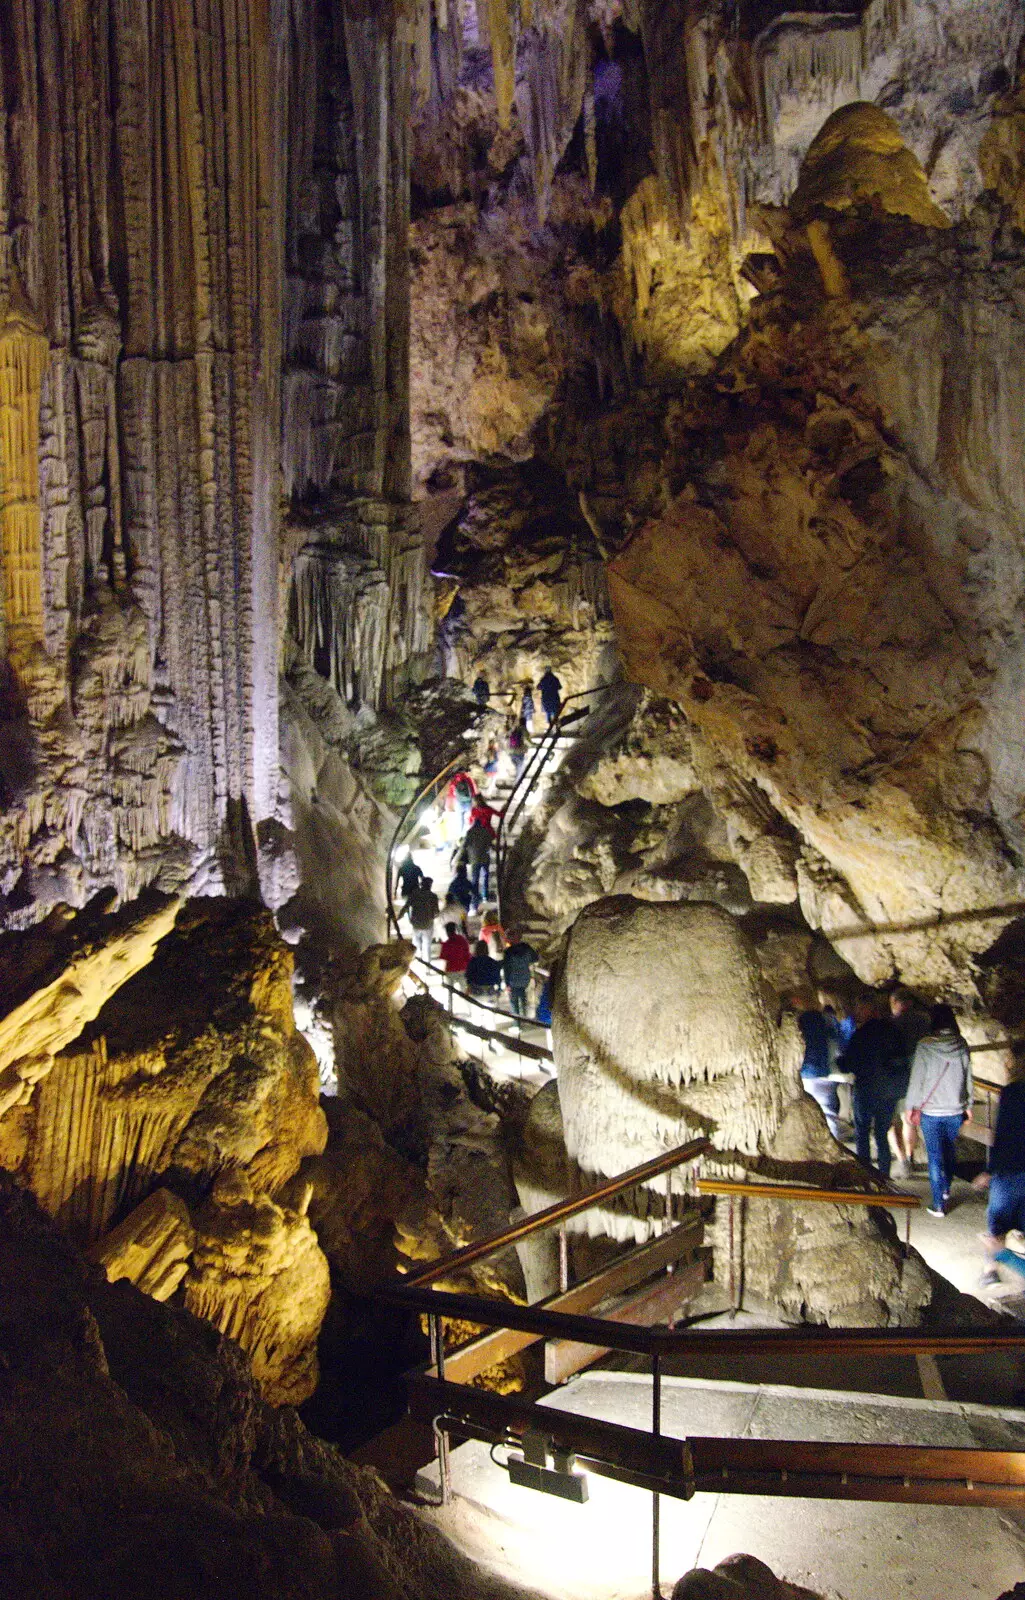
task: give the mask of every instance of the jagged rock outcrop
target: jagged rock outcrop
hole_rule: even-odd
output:
[[[326,1136],[315,1057],[295,1027],[291,995],[292,957],[265,910],[225,899],[167,907],[143,920],[137,907],[111,918],[109,945],[73,960],[59,982],[40,988],[52,1012],[51,1033],[57,1039],[62,997],[74,1041],[54,1053],[51,1070],[0,1121],[0,1160],[29,1186],[43,1207],[115,1277],[127,1277],[164,1298],[183,1284],[184,1301],[241,1342],[268,1397],[278,1403],[302,1401],[316,1385],[316,1339],[328,1300],[328,1269],[306,1215],[308,1192],[288,1189],[305,1158],[323,1150]],[[45,942],[46,926],[8,938],[22,955],[23,979],[49,976],[38,955]],[[106,983],[84,1010],[88,974]],[[94,946],[100,940],[95,918],[85,917]],[[134,919],[136,947],[121,928]]]
[[[410,1509],[390,1496],[374,1473],[357,1467],[307,1432],[292,1410],[273,1411],[263,1402],[239,1347],[191,1314],[159,1303],[87,1267],[25,1192],[0,1172],[0,1298],[5,1309],[0,1337],[6,1402],[0,1412],[0,1488],[5,1508],[0,1544],[4,1595],[45,1595],[50,1600],[103,1600],[113,1592],[135,1600],[213,1600],[243,1592],[257,1600],[333,1600],[360,1595],[380,1600],[425,1600],[442,1592],[456,1600],[514,1600],[519,1594],[471,1566]]]
[[[802,1046],[792,1015],[782,1015],[762,976],[755,951],[734,919],[718,907],[698,904],[652,905],[621,896],[598,901],[580,915],[568,937],[553,996],[553,1041],[566,1152],[587,1173],[613,1176],[699,1135],[712,1140],[712,1169],[740,1175],[757,1171],[851,1189],[864,1188],[864,1178],[829,1134],[819,1108],[801,1090],[799,1074]],[[723,1282],[739,1269],[747,1289],[794,1317],[851,1326],[916,1321],[932,1294],[925,1268],[879,1227],[865,1208],[751,1202],[737,1239],[723,1222],[716,1228],[716,1277]],[[632,1231],[644,1230],[643,1210]]]

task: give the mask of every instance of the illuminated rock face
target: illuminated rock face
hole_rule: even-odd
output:
[[[829,1135],[820,1108],[801,1091],[799,1072],[803,1046],[792,1015],[780,1013],[747,937],[729,913],[708,904],[652,905],[620,895],[597,901],[581,913],[568,936],[554,992],[552,1027],[562,1130],[535,1116],[519,1186],[525,1196],[574,1187],[573,1171],[559,1156],[560,1130],[569,1156],[585,1173],[614,1176],[696,1137],[708,1137],[713,1148],[704,1165],[735,1176],[757,1173],[830,1187],[860,1186],[847,1154]],[[795,1318],[849,1326],[915,1322],[932,1295],[926,1271],[879,1230],[865,1209],[750,1201],[740,1230],[731,1234],[724,1214],[713,1228],[716,1280],[723,1284],[740,1270],[747,1291]],[[634,1217],[600,1214],[588,1225],[619,1237],[643,1238],[648,1230],[647,1206]]]
[[[306,1215],[309,1193],[297,1175],[304,1159],[322,1152],[326,1137],[315,1058],[294,1025],[291,995],[292,958],[266,911],[223,899],[188,904],[174,922],[175,904],[155,914],[118,914],[104,942],[102,921],[66,955],[60,943],[37,975],[35,951],[45,956],[45,927],[8,938],[7,965],[17,977],[19,956],[26,986],[61,968],[7,1019],[35,1061],[45,1051],[51,1070],[36,1079],[21,1075],[21,1098],[0,1116],[0,1163],[16,1173],[69,1236],[87,1247],[113,1278],[127,1277],[162,1299],[182,1285],[186,1304],[241,1343],[268,1400],[299,1404],[317,1385],[316,1339],[329,1297],[327,1264]]]
[[[8,674],[0,707],[0,913],[9,927],[31,922],[53,903],[79,904],[105,884],[129,899],[148,883],[218,892],[252,876],[248,832],[288,818],[279,785],[278,664],[293,557],[309,542],[371,567],[391,600],[361,668],[364,703],[387,703],[410,655],[428,648],[427,569],[400,516],[409,481],[405,247],[407,168],[400,136],[408,115],[409,51],[397,40],[392,19],[312,0],[229,0],[164,8],[34,0],[6,29],[0,252],[0,534]],[[309,622],[308,584],[299,572],[297,618]],[[333,612],[309,625],[329,637],[343,625]],[[317,641],[301,626],[298,642],[312,654]]]

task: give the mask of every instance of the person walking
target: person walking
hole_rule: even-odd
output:
[[[446,987],[452,990],[458,989],[465,981],[465,974],[471,958],[471,948],[468,941],[455,922],[447,922],[445,926],[446,937],[440,947],[439,956],[446,973]]]
[[[930,1019],[928,1011],[907,987],[899,986],[890,993],[889,1006],[892,1022],[901,1036],[909,1068],[919,1041],[929,1032]],[[898,1177],[910,1177],[914,1167],[914,1157],[918,1136],[918,1129],[909,1117],[906,1099],[898,1105],[890,1135],[898,1157]]]
[[[482,674],[477,677],[472,686],[472,692],[478,706],[481,711],[487,710],[490,698],[490,687],[486,678]]]
[[[1014,1229],[1025,1231],[1025,1060],[1016,1055],[1010,1080],[1000,1091],[992,1143],[987,1154],[987,1171],[976,1178],[974,1186],[988,1190],[987,1223],[987,1249],[992,1256],[1003,1247],[1006,1236]],[[999,1281],[999,1273],[991,1266],[982,1276],[982,1286],[989,1286]]]
[[[497,909],[493,907],[486,907],[483,912],[480,929],[480,938],[489,944],[489,949],[493,950],[499,954],[504,953],[507,943],[505,932],[500,921]]]
[[[900,1037],[892,1023],[879,1015],[875,996],[863,995],[855,999],[851,1007],[856,1027],[839,1063],[841,1070],[854,1075],[852,1101],[857,1153],[860,1160],[871,1165],[871,1136],[874,1132],[877,1154],[877,1169],[885,1180],[889,1178],[892,1160],[888,1137],[896,1106],[907,1090],[907,1063]]]
[[[458,812],[460,833],[466,830],[469,813],[477,795],[477,787],[475,781],[467,771],[458,771],[450,781],[446,795],[446,803],[449,809],[454,809]]]
[[[464,840],[464,852],[469,871],[474,906],[478,908],[488,898],[490,875],[490,858],[494,841],[492,832],[478,820],[470,825]]]
[[[488,830],[494,841],[495,833],[495,824],[499,816],[498,811],[493,807],[478,793],[469,814],[470,823],[481,822]]]
[[[518,723],[513,726],[508,735],[507,745],[513,770],[514,782],[518,781],[522,772],[526,755],[523,725]]]
[[[514,1015],[524,1018],[528,1015],[527,997],[532,975],[532,966],[538,960],[537,952],[516,933],[512,932],[510,936],[511,941],[503,956],[502,963],[503,976],[509,993],[511,1009]]]
[[[529,681],[523,688],[520,706],[520,723],[528,735],[532,730],[532,726],[536,711],[532,686]]]
[[[493,959],[489,954],[487,942],[481,938],[476,943],[466,970],[466,979],[469,995],[480,997],[499,993],[502,985],[502,968],[499,962]]]
[[[839,1109],[839,1097],[836,1084],[829,1080],[831,1072],[830,1032],[826,1017],[821,1010],[806,1004],[806,997],[795,993],[792,1002],[804,1043],[804,1054],[800,1071],[803,1089],[818,1103],[825,1117],[829,1131],[835,1139],[840,1140]]]
[[[947,1214],[953,1173],[956,1140],[971,1108],[973,1093],[970,1054],[958,1027],[954,1012],[947,1004],[933,1006],[929,1020],[929,1031],[915,1048],[907,1092],[908,1113],[913,1123],[920,1126],[927,1153],[932,1204],[928,1214],[941,1218]]]
[[[419,956],[426,964],[431,962],[433,931],[440,909],[439,901],[432,888],[433,880],[425,876],[408,897],[403,909],[408,914],[413,933],[413,942]]]
[[[408,901],[411,894],[423,881],[424,875],[422,870],[413,860],[411,853],[407,849],[397,869],[397,879],[403,899]]]
[[[445,904],[446,909],[458,909],[463,926],[473,906],[474,895],[465,861],[460,858],[455,872],[449,883]]]
[[[549,728],[560,712],[561,706],[561,694],[562,684],[549,665],[538,683],[542,709],[546,716]]]

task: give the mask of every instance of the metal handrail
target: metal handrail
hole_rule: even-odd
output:
[[[556,1225],[649,1180],[697,1158],[711,1148],[710,1140],[700,1137],[636,1167],[580,1195],[560,1201],[505,1228],[480,1241],[467,1245],[405,1279],[402,1292],[427,1286],[454,1270],[459,1270],[535,1233]]]
[[[698,1195],[767,1198],[790,1201],[857,1205],[890,1209],[916,1209],[921,1207],[920,1197],[896,1191],[831,1190],[809,1186],[714,1179],[699,1179],[696,1186]]]
[[[465,765],[465,756],[456,757],[431,778],[407,805],[397,824],[389,846],[386,868],[386,891],[388,926],[398,935],[398,917],[395,911],[393,892],[393,864],[395,853],[400,843],[411,829],[407,829],[407,824],[412,816],[429,796],[433,799],[439,787],[453,771]]]
[[[600,684],[565,697],[557,716],[534,749],[511,790],[501,815],[496,838],[496,878],[499,908],[501,908],[503,882],[508,854],[507,835],[518,818],[537,784],[555,748],[559,737],[567,723],[578,721],[584,710],[578,705],[567,715],[567,709],[574,703],[602,692],[608,685]]]

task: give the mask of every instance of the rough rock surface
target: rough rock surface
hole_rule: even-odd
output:
[[[184,1278],[184,1300],[242,1343],[267,1396],[279,1403],[304,1399],[316,1384],[315,1342],[328,1300],[327,1266],[305,1214],[308,1195],[279,1197],[305,1157],[323,1150],[327,1128],[318,1103],[318,1074],[312,1051],[296,1030],[291,999],[292,956],[264,909],[225,900],[189,902],[181,911],[146,966],[118,988],[119,917],[111,919],[110,960],[91,964],[109,974],[106,1003],[92,1005],[93,1022],[57,1057],[28,1100],[0,1119],[0,1160],[20,1176],[71,1237],[96,1249],[113,1277],[126,1276],[164,1296]],[[80,993],[69,986],[68,1008],[77,1032],[81,1025]],[[42,943],[44,929],[9,937],[33,949]],[[158,1209],[154,1193],[172,1190]]]
[[[426,1600],[441,1593],[459,1600],[512,1600],[518,1593],[477,1571],[384,1489],[374,1473],[355,1467],[307,1432],[292,1410],[271,1411],[261,1399],[241,1351],[209,1325],[88,1269],[26,1193],[0,1173],[0,1294],[5,1310],[0,1336],[7,1403],[0,1410],[0,1486],[5,1508],[0,1544],[3,1594],[61,1600],[105,1600],[112,1592],[136,1600],[215,1600],[242,1592],[256,1600],[346,1600],[372,1594],[380,1600]]]
[[[581,914],[570,933],[554,992],[553,1040],[566,1151],[586,1172],[612,1176],[702,1134],[713,1142],[712,1167],[739,1175],[756,1171],[857,1190],[865,1182],[828,1133],[821,1112],[800,1088],[801,1042],[792,1016],[779,1014],[750,943],[727,912],[706,904],[652,905],[621,896],[598,901]],[[751,1203],[737,1248],[746,1286],[794,1317],[847,1325],[915,1321],[931,1295],[927,1274],[863,1208],[788,1205]],[[728,1229],[716,1230],[716,1277],[725,1282],[730,1270]]]

